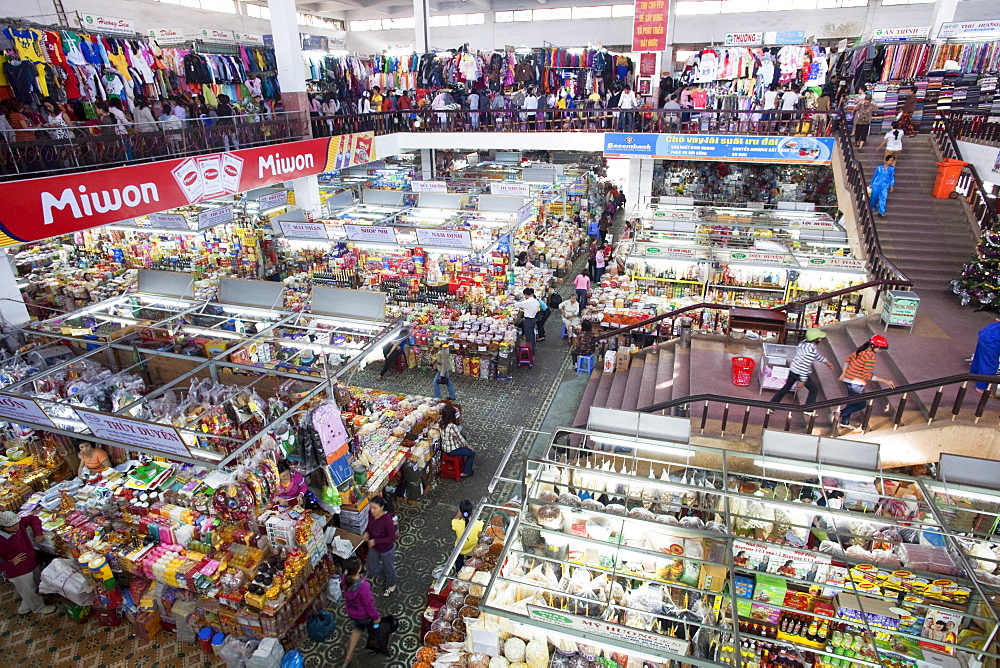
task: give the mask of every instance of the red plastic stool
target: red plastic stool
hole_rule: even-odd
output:
[[[525,365],[533,368],[533,349],[531,344],[525,342],[518,345],[517,362],[518,367]]]
[[[452,456],[442,452],[441,459],[441,465],[440,476],[443,478],[449,478],[458,481],[462,481],[462,470],[464,466],[465,457],[457,456]]]

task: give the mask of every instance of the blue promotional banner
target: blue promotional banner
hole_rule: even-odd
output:
[[[757,162],[822,165],[830,164],[835,139],[830,137],[704,135],[635,133],[604,133],[604,157],[637,157],[682,160],[696,160],[734,162]]]

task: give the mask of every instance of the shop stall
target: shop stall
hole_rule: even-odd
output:
[[[492,572],[472,614],[439,611],[423,641],[433,648],[441,635],[429,635],[457,619],[476,630],[461,646],[447,646],[453,652],[484,655],[484,666],[496,657],[537,666],[595,666],[603,657],[620,665],[689,665],[891,666],[955,665],[996,659],[996,594],[967,576],[973,572],[965,541],[942,510],[939,483],[881,472],[876,445],[766,431],[763,455],[691,445],[675,419],[609,412],[591,418],[591,430],[557,430],[542,457],[527,459],[523,488],[524,502],[507,530],[492,533],[505,543],[499,553],[475,564]]]

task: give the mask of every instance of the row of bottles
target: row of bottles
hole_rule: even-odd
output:
[[[821,619],[810,615],[787,613],[782,614],[778,627],[781,632],[791,637],[817,643],[825,643],[830,631],[830,619]]]

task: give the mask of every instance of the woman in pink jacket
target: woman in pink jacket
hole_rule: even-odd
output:
[[[381,619],[381,615],[377,609],[372,591],[371,585],[361,573],[362,567],[361,561],[356,557],[351,557],[345,564],[345,576],[341,585],[344,597],[346,613],[353,622],[354,626],[351,632],[347,654],[342,667],[346,668],[351,664],[355,650],[363,631],[369,628],[378,629]]]

